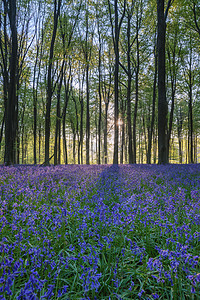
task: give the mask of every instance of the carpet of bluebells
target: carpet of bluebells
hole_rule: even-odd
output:
[[[70,165],[68,166],[46,167],[32,166],[0,167],[0,299],[32,300],[37,299],[68,299],[72,300],[85,299],[106,299],[110,300],[119,299],[200,299],[200,165],[172,165],[164,166],[152,165],[86,166]]]

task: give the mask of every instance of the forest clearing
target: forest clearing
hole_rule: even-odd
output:
[[[76,165],[43,167],[31,166],[0,167],[0,257],[1,261],[0,274],[0,299],[28,299],[68,299],[72,300],[85,299],[147,299],[199,299],[200,263],[200,165],[104,165],[82,166]]]

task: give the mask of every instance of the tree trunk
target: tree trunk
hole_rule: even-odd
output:
[[[156,44],[154,50],[155,68],[154,77],[153,92],[152,107],[152,111],[151,124],[149,133],[148,138],[148,145],[147,162],[149,164],[151,164],[151,160],[152,144],[152,139],[154,127],[155,116],[155,112],[156,96],[156,91],[157,73],[157,53]]]
[[[158,33],[158,87],[158,164],[164,164],[168,163],[167,138],[167,119],[168,107],[166,98],[165,79],[165,45],[166,25],[164,15],[164,0],[157,0],[157,11]]]
[[[15,164],[16,160],[15,154],[16,138],[16,132],[17,126],[16,122],[17,118],[16,114],[17,104],[17,95],[16,91],[17,77],[17,55],[18,43],[17,38],[16,15],[16,0],[9,0],[8,3],[9,3],[8,14],[10,23],[11,35],[11,45],[10,68],[10,79],[8,93],[8,102],[6,106],[5,123],[5,156],[4,160],[6,165]],[[4,0],[4,5],[6,1]]]
[[[123,97],[121,94],[121,118],[122,122],[121,127],[121,134],[120,132],[121,136],[121,144],[120,159],[120,164],[123,164],[124,155],[125,139],[125,123],[124,125],[125,117],[125,107],[123,99]]]
[[[98,164],[102,163],[101,162],[101,111],[102,113],[101,108],[102,104],[101,89],[101,38],[99,28],[98,26],[99,40],[99,67],[98,65],[99,73],[99,84],[98,88],[99,96],[99,112],[98,129]]]
[[[38,148],[39,154],[39,163],[40,165],[41,157],[41,122],[39,125],[39,150]]]
[[[3,132],[5,120],[5,111],[4,114],[1,126],[0,135],[0,151],[1,149],[1,145],[3,136]]]
[[[156,164],[157,154],[157,132],[156,128],[154,128],[153,137],[153,163]]]
[[[59,129],[60,129],[61,120],[60,103],[60,98],[61,90],[63,79],[64,72],[63,71],[64,66],[64,62],[63,62],[60,73],[60,81],[58,85],[57,92],[57,101],[56,118],[56,122],[55,135],[54,152],[54,165],[57,165],[58,163],[58,153],[60,153],[60,148],[58,146],[60,145],[59,141],[60,137],[59,133],[60,133]]]
[[[193,117],[192,100],[192,78],[191,73],[190,71],[189,78],[190,82],[189,89],[189,96],[188,113],[188,126],[189,130],[188,135],[188,147],[189,159],[189,163],[194,163],[193,148]]]
[[[194,157],[193,152],[194,148],[193,141],[193,103],[193,92],[194,76],[192,72],[192,57],[193,59],[192,51],[191,36],[190,38],[190,52],[189,63],[188,78],[188,89],[189,87],[188,94],[189,98],[188,107],[188,162],[190,163],[194,163]]]
[[[81,110],[80,111],[80,135],[78,147],[79,159],[78,158],[79,163],[83,164],[83,114],[84,110],[83,93],[84,77],[85,73],[83,73],[82,84],[81,83],[80,66],[80,61],[79,64],[79,71],[78,75],[79,87],[79,101]]]
[[[90,107],[89,103],[90,99],[89,90],[89,55],[88,38],[89,28],[88,19],[89,19],[88,15],[88,11],[86,11],[86,42],[85,40],[86,47],[85,52],[86,70],[86,164],[90,165]]]
[[[182,164],[182,127],[183,121],[181,107],[179,113],[178,111],[177,122],[177,127],[178,135],[179,151],[179,163]]]
[[[118,138],[119,133],[118,124],[118,113],[119,115],[118,109],[119,111],[118,104],[118,86],[119,78],[118,80],[119,72],[119,34],[118,15],[118,0],[116,0],[114,1],[115,9],[115,41],[114,45],[115,53],[115,63],[114,82],[114,149],[113,164],[118,164],[118,142],[119,136]]]
[[[127,64],[128,64],[127,68],[128,74],[127,72],[128,77],[127,96],[127,117],[128,135],[128,152],[129,164],[132,164],[133,162],[133,150],[132,135],[131,116],[131,83],[132,79],[131,64],[131,59],[130,54],[131,50],[130,35],[130,25],[131,15],[128,15],[127,34],[128,43],[127,60]]]
[[[33,114],[34,118],[33,131],[34,143],[33,148],[34,164],[37,164],[37,159],[36,155],[37,151],[36,152],[37,144],[37,94],[36,77],[36,70],[38,59],[39,49],[39,45],[37,45],[36,59],[35,62],[34,68],[33,85]]]
[[[125,15],[126,1],[127,0],[124,0],[124,8],[121,17],[119,21],[118,11],[119,13],[118,4],[118,0],[114,0],[114,9],[115,23],[114,21],[115,26],[113,26],[112,14],[111,9],[111,5],[110,0],[108,1],[109,7],[109,11],[110,19],[112,30],[112,35],[115,54],[115,61],[114,82],[114,149],[113,160],[113,164],[118,164],[118,142],[119,138],[118,119],[119,112],[118,101],[118,93],[119,93],[118,89],[119,79],[118,80],[119,74],[119,38],[121,26]]]
[[[104,135],[104,154],[105,164],[109,163],[108,162],[108,156],[107,141],[107,128],[108,124],[107,126],[108,120],[107,121],[108,115],[108,104],[110,103],[105,103],[105,120]]]
[[[45,125],[45,165],[49,165],[49,155],[50,135],[50,117],[51,103],[53,91],[52,88],[52,71],[53,63],[54,47],[56,36],[58,21],[58,20],[60,13],[61,0],[58,0],[58,4],[57,5],[57,0],[54,0],[54,25],[52,37],[51,42],[49,58],[48,72],[47,79],[47,91],[46,106]]]
[[[63,153],[65,164],[68,164],[67,145],[66,140],[65,126],[66,124],[66,112],[68,104],[69,98],[71,92],[70,85],[71,85],[72,88],[71,70],[71,63],[69,63],[69,74],[67,83],[66,81],[66,77],[64,77],[65,95],[65,99],[62,114],[62,124],[63,142]],[[71,79],[71,83],[70,84],[70,79]]]
[[[76,142],[76,133],[74,128],[73,135],[73,162],[75,165],[75,161],[76,151],[74,150],[76,150],[75,146]]]
[[[138,93],[139,87],[139,70],[140,66],[139,49],[139,44],[138,33],[139,29],[138,18],[137,20],[137,32],[136,43],[137,51],[136,56],[137,54],[136,62],[136,66],[135,83],[135,105],[134,109],[133,126],[133,162],[135,165],[136,161],[136,123],[137,117],[138,101],[139,97]]]
[[[87,61],[86,72],[86,164],[90,165],[90,156],[89,158],[90,150],[90,143],[89,145],[90,139],[90,114],[89,107],[90,109],[89,102],[89,65]]]

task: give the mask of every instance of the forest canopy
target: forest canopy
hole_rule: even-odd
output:
[[[51,1],[37,0],[1,0],[0,5],[0,164],[61,164],[76,163],[80,164],[135,163],[199,163],[200,105],[200,6],[199,0],[89,0],[55,0]]]

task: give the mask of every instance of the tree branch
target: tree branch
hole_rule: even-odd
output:
[[[173,0],[168,0],[167,6],[165,11],[164,16],[165,21],[166,21],[170,7],[173,3],[175,1]]]

